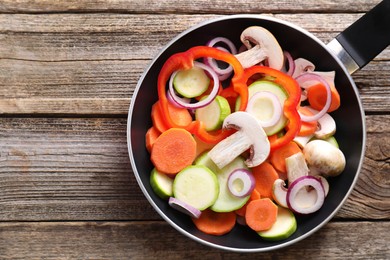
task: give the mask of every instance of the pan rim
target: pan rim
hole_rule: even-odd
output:
[[[193,240],[207,246],[232,252],[246,253],[265,252],[276,250],[289,246],[307,238],[315,233],[331,220],[345,203],[353,190],[359,177],[363,163],[366,147],[366,126],[365,115],[361,99],[359,97],[359,93],[354,81],[342,62],[339,59],[324,43],[311,33],[304,29],[292,23],[270,16],[261,14],[257,15],[253,14],[237,14],[233,15],[226,15],[219,17],[205,20],[185,30],[170,40],[157,54],[152,60],[142,74],[138,81],[132,96],[127,119],[127,141],[129,157],[134,175],[139,186],[147,200],[161,217],[179,232]],[[132,153],[133,149],[131,138],[132,122],[135,100],[141,87],[143,81],[153,65],[166,50],[175,42],[192,31],[212,23],[233,19],[252,19],[267,20],[288,26],[307,35],[313,40],[324,48],[334,59],[347,77],[351,84],[357,99],[361,115],[362,129],[362,149],[356,173],[354,178],[349,188],[344,197],[339,204],[321,223],[317,224],[314,228],[302,235],[292,240],[284,242],[273,246],[257,248],[248,248],[224,246],[204,240],[186,231],[168,217],[153,200],[146,189],[141,179]]]

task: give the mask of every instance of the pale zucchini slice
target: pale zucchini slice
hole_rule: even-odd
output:
[[[203,122],[206,130],[209,131],[220,129],[225,118],[231,113],[230,106],[228,102],[224,97],[220,96],[216,96],[214,100],[211,103],[204,107],[196,109],[195,116],[196,120]]]
[[[178,71],[173,80],[173,84],[174,88],[178,93],[184,97],[188,98],[192,98],[197,97],[204,93],[207,90],[210,83],[210,79],[207,75],[203,69],[194,66],[191,69]]]
[[[266,240],[272,241],[276,241],[286,239],[292,235],[295,232],[297,228],[297,224],[296,219],[294,215],[291,210],[278,206],[278,213],[276,221],[271,228],[265,231],[256,232],[260,235],[259,236]]]
[[[213,205],[217,198],[219,193],[219,184],[216,176],[211,170],[204,166],[200,165],[192,165],[185,168],[177,174],[173,182],[173,193],[174,197],[200,210],[203,210]]]
[[[154,168],[151,173],[150,178],[150,183],[153,190],[159,197],[163,199],[167,199],[173,195],[173,179],[169,177],[165,174],[161,173],[157,170]]]
[[[228,185],[228,177],[234,170],[243,168],[248,169],[246,165],[245,166],[245,161],[242,157],[238,157],[230,163],[221,169],[216,166],[209,156],[207,152],[205,152],[196,159],[195,162],[196,165],[203,165],[214,171],[218,179],[219,185],[219,194],[217,199],[213,205],[211,206],[211,210],[218,212],[228,212],[236,210],[242,207],[248,200],[250,196],[242,197],[242,198],[234,196],[229,190]]]

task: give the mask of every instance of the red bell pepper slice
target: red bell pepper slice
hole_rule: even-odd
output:
[[[278,138],[269,138],[271,147],[271,151],[279,148],[287,144],[292,141],[299,131],[301,126],[301,121],[300,116],[297,110],[300,104],[301,93],[301,89],[298,83],[291,77],[278,70],[273,69],[269,67],[261,66],[252,66],[252,67],[245,69],[243,80],[244,79],[246,83],[250,78],[256,74],[263,74],[267,76],[271,76],[273,79],[273,81],[284,88],[288,94],[288,97],[284,103],[283,108],[284,114],[288,120],[287,128],[287,132],[282,137]]]
[[[231,80],[231,85],[236,92],[241,96],[242,103],[240,109],[241,110],[245,110],[248,100],[248,91],[246,81],[241,78],[243,78],[244,70],[240,62],[236,58],[235,56],[227,52],[222,51],[212,47],[204,46],[195,46],[184,52],[177,53],[169,57],[164,64],[158,76],[157,84],[161,110],[167,125],[169,128],[174,127],[184,128],[191,133],[197,136],[202,141],[210,143],[216,143],[230,135],[232,131],[222,130],[211,132],[207,132],[204,127],[202,122],[195,120],[185,127],[177,125],[169,116],[167,102],[169,102],[166,96],[166,85],[172,73],[178,70],[183,70],[193,68],[193,61],[200,58],[209,57],[226,62],[232,66],[234,71],[234,74]]]

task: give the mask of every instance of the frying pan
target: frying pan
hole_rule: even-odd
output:
[[[145,196],[157,212],[174,228],[186,236],[198,242],[213,247],[238,252],[259,252],[277,249],[293,244],[313,234],[328,222],[342,206],[351,192],[358,178],[364,156],[366,139],[365,116],[356,86],[351,76],[353,72],[363,67],[390,44],[390,0],[384,0],[340,34],[327,45],[305,30],[293,24],[267,16],[257,15],[231,15],[204,22],[185,31],[170,41],[151,63],[141,77],[136,87],[129,110],[127,134],[129,156],[136,180]],[[209,40],[218,36],[229,38],[235,42],[236,46],[240,46],[239,37],[242,31],[253,24],[264,27],[274,34],[283,49],[289,51],[294,58],[301,57],[312,61],[316,66],[316,70],[323,71],[336,71],[335,84],[338,88],[341,99],[341,107],[332,114],[337,124],[337,131],[335,136],[346,158],[346,167],[342,174],[329,180],[331,189],[321,210],[307,216],[297,216],[298,227],[296,232],[287,239],[275,242],[268,242],[261,239],[256,233],[243,226],[236,225],[231,232],[223,236],[211,236],[198,231],[189,217],[171,208],[166,201],[159,198],[153,191],[149,183],[149,177],[153,166],[149,160],[150,156],[145,147],[145,133],[152,124],[150,117],[152,104],[157,101],[157,77],[162,66],[169,56],[175,53],[185,51],[191,47],[198,45],[203,45]]]

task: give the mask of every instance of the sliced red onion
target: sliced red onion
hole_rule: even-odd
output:
[[[319,210],[322,206],[324,202],[325,198],[325,193],[324,188],[321,182],[318,178],[311,176],[302,176],[291,183],[287,191],[287,204],[290,209],[295,212],[301,214],[308,214],[313,213]]]
[[[318,178],[321,182],[323,186],[325,194],[325,198],[329,192],[329,183],[326,178],[320,175],[316,175],[318,176],[313,176],[317,178]]]
[[[282,106],[280,102],[278,97],[274,94],[268,91],[259,91],[252,95],[253,96],[249,99],[246,111],[247,112],[255,116],[258,120],[262,127],[270,127],[275,125],[280,119],[282,115],[283,111]],[[257,101],[262,98],[265,98],[270,100],[272,102],[273,110],[273,114],[271,118],[267,121],[264,121],[260,119],[256,116],[255,105]]]
[[[218,76],[221,82],[222,81],[226,79],[232,74],[233,70],[232,66],[230,65],[223,69],[219,67],[216,60],[212,58],[208,57],[204,59],[205,63],[206,64],[210,66],[218,75]],[[227,52],[229,52],[234,55],[237,54],[237,50],[235,46],[232,41],[231,42],[228,38],[222,37],[216,37],[209,41],[206,45],[212,47],[213,47],[218,43],[224,43],[229,49],[229,50],[225,48],[220,46],[216,47],[218,49]]]
[[[175,102],[181,106],[188,109],[195,109],[200,108],[206,106],[212,102],[217,94],[218,94],[219,86],[219,82],[218,75],[208,66],[202,63],[194,61],[194,66],[198,67],[208,72],[211,77],[212,77],[213,83],[214,83],[213,88],[209,95],[204,99],[195,103],[187,103],[185,102],[175,93],[173,85],[173,80],[177,72],[177,71],[173,73],[172,74],[169,81],[169,91],[172,98],[174,102]]]
[[[326,80],[325,80],[320,76],[316,74],[308,72],[301,75],[296,78],[296,80],[299,84],[299,85],[305,89],[311,88],[304,85],[305,82],[310,81],[317,81],[321,83],[325,86],[326,90],[327,97],[326,98],[326,102],[322,110],[315,114],[311,116],[307,116],[300,113],[301,120],[307,122],[316,121],[322,117],[328,110],[330,106],[331,102],[331,91],[330,86]]]
[[[181,108],[185,108],[185,107],[176,102],[173,98],[170,91],[167,91],[166,95],[169,102],[175,106]],[[190,98],[178,97],[177,98],[181,100],[183,104],[184,103],[188,104],[192,101],[191,100]],[[175,93],[177,96],[176,92]],[[176,76],[176,73],[175,74]]]
[[[218,65],[216,60],[212,58],[208,57],[207,56],[205,64],[209,65],[219,76],[221,79],[221,77],[226,79],[233,71],[233,67],[230,65],[225,68],[220,68]],[[228,50],[222,47],[215,47],[218,49],[223,51],[228,52]]]
[[[216,43],[217,43],[221,42],[225,44],[229,47],[230,51],[233,55],[237,54],[237,50],[235,46],[232,41],[227,38],[223,37],[216,37],[209,41],[206,45],[212,47],[216,45]]]
[[[177,210],[194,218],[199,218],[201,214],[201,211],[198,209],[176,198],[172,197],[170,197],[168,202],[171,207]]]
[[[285,73],[291,76],[294,74],[295,68],[295,63],[290,53],[286,51],[283,52],[287,62],[288,66],[288,71]]]
[[[229,175],[228,180],[228,186],[229,190],[234,196],[242,198],[243,197],[249,196],[251,194],[255,187],[255,179],[253,175],[249,170],[245,169],[239,169],[235,170]]]

